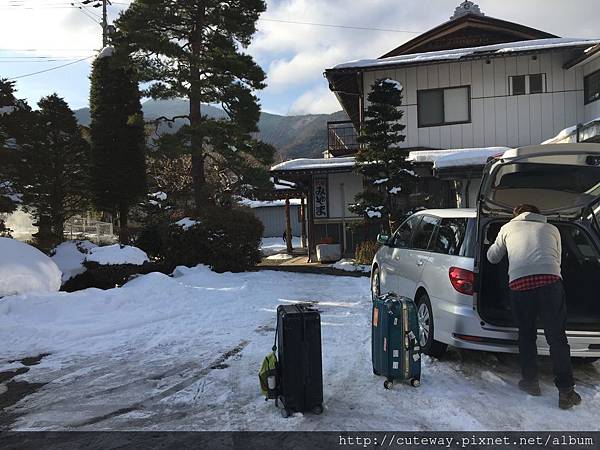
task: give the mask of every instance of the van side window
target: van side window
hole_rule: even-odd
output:
[[[449,218],[447,219],[443,219],[432,242],[430,249],[434,252],[451,255],[459,255],[460,250],[466,235],[467,222],[467,218]]]
[[[414,233],[411,248],[425,250],[428,248],[431,239],[435,231],[440,219],[435,217],[425,215],[419,225],[416,229]]]
[[[411,240],[412,235],[415,228],[421,220],[422,216],[412,216],[401,225],[397,230],[394,235],[392,243],[393,247],[403,248],[407,248],[410,246]]]

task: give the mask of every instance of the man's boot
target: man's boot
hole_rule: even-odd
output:
[[[532,396],[541,396],[541,391],[538,379],[532,380],[521,379],[518,385],[521,390],[527,393]]]
[[[572,407],[580,404],[582,400],[580,395],[574,390],[574,387],[564,389],[559,389],[559,407],[562,409],[569,409]]]

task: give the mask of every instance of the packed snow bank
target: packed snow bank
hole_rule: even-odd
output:
[[[599,362],[573,367],[583,403],[569,412],[559,410],[549,357],[540,357],[540,380],[543,396],[531,398],[517,389],[520,374],[518,356],[452,349],[443,359],[423,357],[421,388],[416,389],[398,382],[392,391],[383,388],[383,378],[373,375],[371,359],[371,299],[368,278],[267,271],[218,274],[203,266],[176,269],[173,277],[158,273],[140,276],[118,289],[88,289],[72,293],[13,296],[0,301],[1,372],[8,365],[7,361],[42,353],[52,353],[18,379],[48,384],[15,405],[13,430],[150,430],[258,431],[413,430],[597,430],[600,404]],[[313,301],[321,313],[324,415],[296,414],[284,420],[272,401],[266,402],[259,391],[257,373],[263,359],[273,346],[277,305]],[[411,405],[410,414],[402,413],[403,405]]]
[[[139,248],[131,246],[122,246],[118,244],[92,248],[86,258],[87,261],[92,262],[96,262],[101,265],[109,265],[124,264],[141,265],[148,261],[149,261],[147,254]]]
[[[359,272],[370,273],[371,269],[371,265],[364,265],[358,264],[352,259],[342,259],[333,264],[329,266],[335,269],[340,270],[351,272]]]
[[[63,284],[70,279],[86,271],[86,269],[83,264],[90,250],[98,246],[86,240],[76,240],[74,241],[66,241],[57,246],[52,252],[52,259],[62,272],[62,282]]]
[[[62,272],[52,259],[34,247],[19,241],[8,238],[0,238],[0,297],[5,296],[35,292],[54,292],[60,290]]]
[[[269,256],[286,250],[286,242],[280,237],[266,237],[262,239],[260,250],[264,256]],[[292,247],[297,248],[301,247],[301,238],[296,236],[292,237]]]

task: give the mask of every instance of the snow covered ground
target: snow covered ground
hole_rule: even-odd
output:
[[[15,415],[12,429],[216,430],[477,430],[502,429],[599,430],[597,412],[600,405],[600,363],[576,367],[576,378],[585,403],[567,413],[558,409],[548,358],[542,358],[542,398],[527,397],[514,387],[518,379],[518,366],[515,356],[452,350],[444,360],[424,359],[422,386],[417,389],[400,384],[391,391],[383,390],[383,379],[372,374],[370,355],[370,300],[368,279],[271,271],[216,274],[203,267],[177,269],[173,277],[155,273],[136,278],[121,288],[106,290],[90,289],[74,293],[33,294],[0,299],[0,371],[21,367],[11,360],[43,353],[51,354],[16,379],[48,384],[10,408]],[[259,393],[257,370],[273,343],[276,305],[301,301],[317,301],[322,320],[325,410],[321,416],[299,414],[283,419],[272,402],[265,402]]]
[[[286,250],[286,244],[281,237],[263,237],[261,244],[260,249],[264,256],[269,256]],[[292,238],[292,247],[297,248],[301,247],[301,241],[300,237],[294,236]]]

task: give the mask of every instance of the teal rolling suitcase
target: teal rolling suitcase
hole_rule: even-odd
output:
[[[419,328],[416,307],[413,300],[405,297],[399,297],[391,293],[379,296],[373,300],[372,321],[372,352],[373,372],[377,375],[385,376],[384,388],[391,389],[395,380],[408,381],[412,386],[416,387],[420,386],[421,368],[421,357],[419,343]]]

